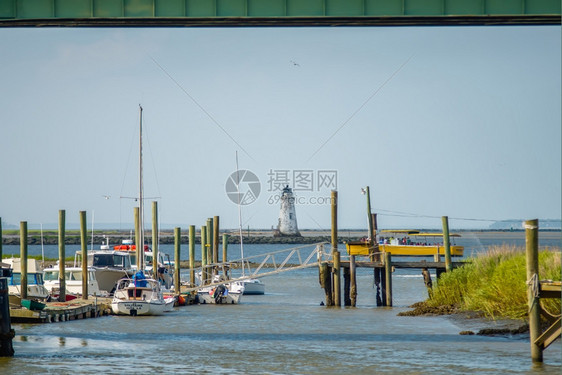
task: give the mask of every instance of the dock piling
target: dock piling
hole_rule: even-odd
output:
[[[352,307],[356,307],[357,290],[356,275],[356,270],[355,255],[351,255],[350,258],[350,268],[349,266],[350,274],[350,295],[351,305]]]
[[[213,219],[213,250],[212,248],[213,256],[213,263],[219,263],[218,248],[219,250],[219,216],[214,216]]]
[[[175,227],[174,230],[174,281],[175,293],[178,294],[181,292],[180,275],[180,264],[181,242],[181,233],[179,227]]]
[[[538,219],[533,220],[529,220],[524,223],[526,238],[526,261],[527,291],[529,311],[528,315],[529,319],[530,340],[531,350],[531,358],[533,362],[543,362],[543,348],[535,342],[540,335],[542,331],[540,319],[539,277],[538,252]]]
[[[28,237],[27,222],[23,220],[20,224],[20,262],[21,266],[20,295],[21,299],[27,299],[28,295],[28,288],[27,277],[28,269],[27,265],[28,251]]]
[[[189,229],[189,256],[190,278],[190,283],[193,287],[195,284],[195,226],[190,224]]]
[[[442,216],[443,234],[444,246],[445,256],[446,272],[451,272],[452,270],[452,262],[451,257],[450,240],[449,231],[448,216]]]
[[[81,240],[82,262],[82,280],[87,282],[82,282],[82,298],[87,301],[88,297],[88,281],[87,255],[86,218],[86,211],[79,211],[80,219],[80,236]]]
[[[10,357],[14,355],[14,351],[12,343],[12,340],[16,333],[11,328],[11,322],[9,304],[8,281],[7,277],[10,270],[0,268],[0,357]]]
[[[66,300],[65,261],[65,210],[59,210],[59,228],[58,237],[59,259],[59,273],[58,277],[59,281],[59,293],[58,302],[65,302]]]
[[[158,259],[158,254],[159,250],[158,245],[159,241],[158,224],[158,212],[157,201],[153,201],[152,204],[152,242],[153,260],[152,271],[154,279],[158,280],[158,270],[159,266]]]
[[[392,306],[392,272],[391,253],[389,252],[385,252],[384,255],[385,255],[384,260],[385,280],[386,280],[385,284],[386,288],[385,298],[386,302],[385,306]]]
[[[333,261],[333,266],[332,270],[333,274],[333,302],[335,306],[341,306],[341,283],[340,276],[341,278],[340,254],[338,250],[337,222],[337,199],[338,195],[336,190],[331,190],[331,242]]]

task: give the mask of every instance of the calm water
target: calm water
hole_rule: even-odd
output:
[[[458,335],[460,331],[488,328],[491,324],[476,320],[461,320],[448,317],[398,317],[396,313],[407,310],[409,305],[427,298],[420,271],[397,270],[393,277],[394,307],[376,308],[371,275],[367,270],[359,270],[357,308],[327,308],[319,305],[324,298],[316,269],[306,269],[264,278],[267,293],[262,296],[244,296],[241,304],[225,306],[205,305],[180,307],[162,317],[109,317],[40,325],[15,324],[14,358],[0,358],[0,374],[16,374],[133,373],[145,370],[168,374],[372,374],[377,372],[415,374],[435,373],[444,374],[504,374],[508,373],[531,374],[559,374],[562,370],[562,346],[559,341],[544,352],[544,365],[535,367],[531,364],[528,336],[490,337]],[[259,250],[248,244],[244,251],[251,253]],[[34,247],[30,254],[40,253],[40,247]],[[264,246],[270,251],[277,247]]]

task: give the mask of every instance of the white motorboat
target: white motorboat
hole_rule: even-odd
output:
[[[49,292],[44,285],[43,273],[38,261],[34,259],[27,259],[27,299],[45,300],[49,299],[50,296]],[[3,263],[8,265],[12,270],[12,275],[8,280],[8,289],[9,295],[21,297],[21,258],[8,258],[2,260]]]
[[[174,266],[168,254],[158,251],[158,265],[157,269],[158,275],[157,279],[161,282],[163,290],[172,290]],[[131,256],[131,266],[135,273],[136,271],[136,246],[131,239],[123,240],[121,245],[115,245],[112,249],[122,251],[129,252]],[[154,254],[152,250],[148,245],[144,245],[144,255],[143,264],[145,265],[144,272],[148,275],[154,275],[153,268],[154,268],[153,263]]]
[[[111,305],[113,313],[117,315],[127,315],[131,316],[144,315],[162,315],[164,312],[171,311],[175,302],[175,297],[164,298],[159,282],[153,279],[146,279],[141,271],[136,273],[133,279],[127,278],[122,279],[118,282]]]
[[[232,283],[228,283],[211,286],[204,287],[198,290],[197,295],[199,297],[200,303],[207,304],[239,304],[240,299],[244,292],[244,286],[239,283],[234,282]]]
[[[65,292],[67,296],[81,296],[83,283],[82,280],[83,273],[81,267],[65,267]],[[43,275],[45,286],[50,293],[54,296],[58,295],[60,292],[60,284],[59,282],[60,270],[58,262],[55,266],[46,268],[43,271]],[[87,272],[88,278],[88,295],[105,296],[107,292],[102,292],[97,281],[94,267],[89,267]]]
[[[95,274],[95,278],[98,282],[98,286],[101,292],[113,293],[115,289],[117,281],[125,277],[129,277],[133,275],[134,271],[131,266],[130,253],[125,251],[111,250],[107,244],[103,244],[99,250],[88,250],[87,259],[87,267],[93,269]],[[81,262],[81,251],[77,251],[75,255],[74,267],[80,268]]]

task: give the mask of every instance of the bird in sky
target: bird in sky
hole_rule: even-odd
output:
[[[300,66],[301,65],[296,62],[291,60],[290,62],[295,66],[299,66],[300,68]]]

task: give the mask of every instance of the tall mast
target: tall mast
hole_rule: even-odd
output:
[[[241,251],[242,265],[242,276],[245,276],[245,268],[244,253],[243,246],[242,223],[241,209],[240,184],[240,179],[239,172],[238,157],[237,150],[236,152],[236,171],[237,179],[236,183],[237,189],[238,204],[239,224],[240,247]]]
[[[139,249],[137,249],[137,269],[140,271],[144,271],[144,208],[143,185],[143,163],[142,140],[142,116],[143,108],[139,103],[140,112],[139,131],[139,206],[139,213],[140,231],[139,229],[140,236],[140,240]]]

